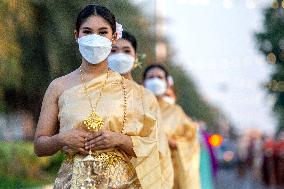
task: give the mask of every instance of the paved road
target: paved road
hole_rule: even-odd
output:
[[[215,189],[279,189],[281,188],[273,187],[266,187],[256,180],[252,175],[253,174],[248,173],[242,177],[240,177],[237,175],[237,171],[234,169],[230,169],[226,168],[228,169],[221,169],[219,170],[216,182]]]

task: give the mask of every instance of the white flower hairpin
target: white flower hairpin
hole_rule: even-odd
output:
[[[122,25],[117,22],[116,23],[116,27],[117,39],[120,39],[122,36],[123,29]]]

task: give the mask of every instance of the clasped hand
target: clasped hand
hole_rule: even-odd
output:
[[[122,140],[121,141],[122,137],[120,133],[112,132],[113,131],[104,130],[96,132],[91,133],[81,129],[76,128],[78,129],[72,129],[64,133],[63,134],[62,132],[60,137],[63,144],[64,145],[63,150],[67,152],[67,153],[76,152],[74,153],[79,152],[83,154],[88,154],[89,149],[94,150],[102,150],[115,147],[120,145]]]
[[[120,137],[121,139],[120,133],[118,133],[110,131],[106,131],[102,130],[97,132],[91,133],[87,136],[85,144],[85,150],[91,150],[89,149],[96,150],[102,150],[115,147],[120,145]]]

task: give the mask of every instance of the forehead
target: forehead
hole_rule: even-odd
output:
[[[111,29],[110,25],[105,19],[100,16],[97,16],[93,15],[89,17],[81,24],[80,28],[87,27],[94,29],[98,29],[103,27]]]
[[[119,39],[116,43],[116,46],[121,47],[119,48],[125,47],[129,47],[133,48],[131,44],[128,40],[123,39]]]
[[[165,77],[165,73],[162,69],[158,68],[154,68],[150,69],[147,73],[147,76],[160,76]]]

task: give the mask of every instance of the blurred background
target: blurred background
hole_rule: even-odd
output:
[[[63,0],[59,1],[45,0],[0,0],[0,188],[43,188],[53,182],[63,157],[60,153],[48,158],[38,158],[34,155],[32,141],[40,110],[43,95],[48,85],[53,79],[68,73],[80,65],[81,59],[73,33],[77,15],[84,6],[90,3],[98,3],[110,9],[124,29],[134,34],[138,41],[138,54],[146,56],[141,69],[137,68],[133,73],[136,81],[141,83],[141,75],[146,65],[156,62],[166,64],[174,80],[178,103],[191,118],[203,125],[210,136],[217,133],[219,143],[213,138],[210,143],[214,151],[218,168],[213,174],[216,189],[253,188],[284,188],[284,39],[284,0],[94,0]]]

